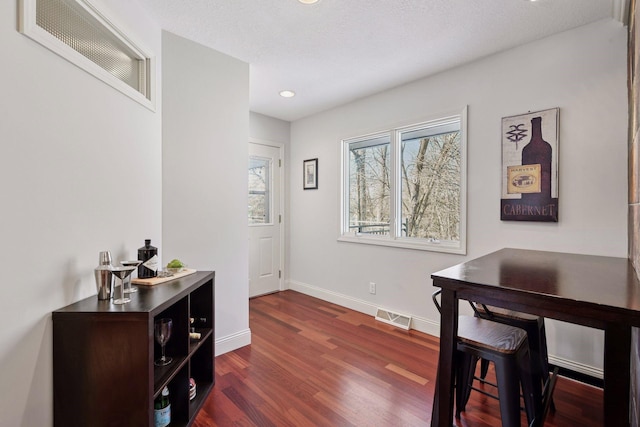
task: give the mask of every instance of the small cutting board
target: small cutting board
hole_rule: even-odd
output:
[[[152,286],[170,281],[193,274],[198,271],[194,269],[184,269],[182,272],[176,273],[171,276],[165,277],[157,277],[153,278],[143,279],[136,278],[132,279],[132,284],[148,286]]]

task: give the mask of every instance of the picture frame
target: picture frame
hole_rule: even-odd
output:
[[[318,189],[318,158],[303,160],[303,190]]]
[[[558,222],[558,184],[559,170],[558,163],[559,107],[502,118],[502,176],[501,221],[525,221]]]

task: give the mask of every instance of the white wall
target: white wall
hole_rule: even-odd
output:
[[[370,313],[379,306],[416,316],[416,328],[437,334],[439,317],[430,299],[433,290],[430,273],[504,247],[513,247],[627,257],[627,162],[626,29],[616,22],[605,20],[533,43],[292,123],[291,134],[291,204],[290,287]],[[339,227],[339,141],[343,138],[461,108],[468,104],[468,252],[465,256],[337,242]],[[554,107],[560,107],[560,197],[559,223],[501,222],[499,212],[501,188],[501,117]],[[553,321],[548,323],[549,347],[555,363],[597,375],[602,366],[603,333]],[[313,191],[302,191],[299,185],[302,160],[319,157],[320,189]],[[377,295],[368,294],[368,281],[377,282]]]
[[[248,64],[167,32],[163,32],[163,225],[164,263],[177,257],[195,269],[216,271],[216,324],[216,355],[251,343],[248,321],[248,266],[247,177],[249,125],[249,68]]]
[[[111,250],[114,260],[135,257],[137,249],[148,236],[161,245],[161,111],[151,111],[28,38],[17,32],[17,1],[2,1],[0,5],[0,54],[3,59],[0,69],[0,232],[0,259],[3,265],[3,279],[0,288],[0,311],[2,318],[0,329],[0,426],[47,426],[52,424],[52,334],[51,311],[96,294],[93,270],[98,264],[98,251]],[[133,3],[125,0],[91,1],[134,39],[148,47],[160,58],[160,29]]]
[[[290,122],[278,119],[255,112],[250,112],[249,121],[249,137],[258,140],[276,142],[287,145],[288,145],[290,140]]]

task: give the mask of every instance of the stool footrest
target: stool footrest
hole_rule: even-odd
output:
[[[487,384],[495,388],[499,387],[498,386],[498,385],[489,381],[485,379],[480,377],[475,376],[474,375],[473,380],[477,380],[479,382],[483,384]]]
[[[474,386],[470,386],[471,389],[491,398],[496,399],[494,400],[499,400],[499,396],[497,396],[486,391],[478,388]]]

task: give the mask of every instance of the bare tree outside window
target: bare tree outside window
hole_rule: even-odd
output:
[[[355,143],[349,151],[349,226],[351,230],[360,233],[383,235],[389,235],[390,213],[390,144],[388,137],[384,143],[377,139]]]
[[[459,207],[460,203],[460,131],[401,141],[402,211],[405,236],[437,240],[455,241],[459,239],[460,223]]]
[[[269,190],[270,186],[269,182],[271,175],[269,159],[252,156],[249,161],[248,174],[248,216],[249,224],[264,224],[270,222],[270,199]]]

